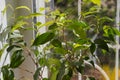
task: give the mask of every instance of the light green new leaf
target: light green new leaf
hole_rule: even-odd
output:
[[[29,11],[30,11],[30,8],[26,6],[20,6],[15,8],[17,9],[15,10],[21,9],[25,9]]]
[[[29,24],[27,22],[23,21],[19,21],[13,26],[11,31],[13,32],[15,30],[19,28],[22,28],[24,26],[22,25]]]
[[[40,7],[39,9],[40,11],[44,11],[46,9],[44,7]]]
[[[99,6],[101,5],[101,0],[91,0],[93,3]]]
[[[38,29],[42,28],[41,27],[53,25],[52,24],[56,21],[52,20],[50,21],[49,21],[45,23],[38,26]]]
[[[29,17],[27,18],[32,17],[37,17],[42,15],[42,13],[33,13],[27,16]]]

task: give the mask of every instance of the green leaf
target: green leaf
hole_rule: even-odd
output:
[[[55,53],[60,54],[66,54],[68,52],[63,48],[56,47],[54,50],[55,50]]]
[[[55,35],[55,34],[51,32],[48,32],[44,33],[36,37],[33,43],[33,46],[38,46],[44,44],[49,41],[53,39]]]
[[[40,66],[44,66],[46,63],[46,59],[44,58],[40,58],[39,61]]]
[[[87,35],[86,34],[86,30],[90,28],[88,26],[85,22],[81,21],[80,22],[76,21],[73,21],[73,22],[69,27],[74,33],[75,35],[83,39],[85,39]]]
[[[44,11],[46,9],[44,7],[40,7],[39,9],[40,11]]]
[[[60,72],[58,70],[54,70],[51,74],[50,79],[48,80],[56,80],[58,72]]]
[[[60,47],[61,49],[62,45],[61,42],[57,39],[55,39],[51,41],[51,44],[56,47]]]
[[[111,29],[113,30],[115,34],[120,36],[120,31],[118,29],[114,28]]]
[[[12,27],[11,32],[15,32],[13,31],[23,27],[23,25],[29,24],[27,22],[20,20],[22,21],[19,21]]]
[[[99,6],[101,5],[101,0],[91,0],[93,3]]]
[[[38,29],[42,28],[40,27],[48,26],[52,25],[54,22],[54,20],[50,20],[52,21],[49,21],[45,23],[38,26]]]
[[[3,75],[3,80],[14,80],[14,72],[11,70],[9,70],[8,66],[3,66],[1,70]]]
[[[25,9],[29,11],[30,11],[30,8],[26,6],[20,6],[15,8],[17,9],[15,10],[21,9]]]
[[[109,51],[109,49],[107,43],[102,39],[97,39],[94,41],[97,45],[98,43],[98,48],[105,49],[103,50]]]
[[[108,37],[108,39],[115,42],[115,38],[114,40],[115,37],[113,36],[118,35],[120,35],[120,32],[117,30],[116,30],[113,28],[109,26],[104,26],[103,28],[104,32],[104,36],[107,37]]]
[[[33,13],[29,15],[27,16],[29,17],[37,17],[43,15],[40,13]]]
[[[7,52],[10,52],[14,47],[14,45],[11,45],[13,46],[9,46],[7,49]]]
[[[33,51],[36,57],[39,56],[40,53],[38,49],[37,49],[33,50]]]
[[[82,14],[85,16],[92,15],[94,15],[98,13],[98,11],[89,11]]]
[[[93,54],[96,48],[95,44],[93,42],[90,47],[90,52]]]
[[[11,57],[10,67],[12,68],[16,68],[22,64],[22,63],[25,59],[23,55],[22,54],[23,51],[22,50],[18,50],[14,52]]]
[[[55,67],[55,68],[59,69],[61,64],[59,59],[51,58],[49,58],[48,61],[48,66],[51,67]]]
[[[39,22],[38,22],[34,25],[39,26],[43,23]]]
[[[50,25],[48,29],[50,30],[55,29],[59,26],[55,23],[51,24],[53,25]]]
[[[103,23],[108,22],[113,22],[114,20],[108,17],[103,17],[97,20],[99,21],[99,22],[103,24]]]
[[[80,39],[76,40],[76,43],[83,45],[86,44],[90,44],[90,40],[88,39]]]
[[[20,49],[20,46],[14,45],[12,45],[7,48],[7,52],[9,52],[15,47]]]
[[[37,68],[37,69],[34,75],[33,74],[34,80],[39,80],[39,76],[41,68]]]

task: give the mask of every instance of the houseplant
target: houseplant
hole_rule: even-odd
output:
[[[33,13],[26,16],[19,17],[13,25],[10,30],[8,34],[9,35],[8,39],[9,43],[6,48],[8,53],[10,52],[11,54],[11,59],[10,64],[6,65],[1,68],[1,70],[3,74],[3,79],[6,80],[14,80],[14,74],[13,69],[18,68],[22,63],[25,59],[25,58],[22,54],[26,51],[32,59],[35,64],[37,69],[33,76],[34,80],[70,80],[75,73],[81,73],[82,75],[85,65],[84,61],[87,61],[92,64],[92,65],[94,69],[94,61],[90,58],[90,54],[93,57],[97,57],[94,55],[94,51],[98,48],[109,52],[109,49],[108,44],[115,41],[114,39],[114,35],[120,35],[119,31],[103,23],[108,22],[112,22],[113,20],[107,17],[99,18],[98,16],[97,20],[96,33],[99,33],[99,26],[103,26],[102,31],[102,36],[94,40],[91,39],[87,34],[88,31],[91,30],[91,26],[83,19],[87,17],[85,16],[92,15],[89,12],[83,15],[81,19],[82,20],[68,19],[69,15],[69,13],[62,13],[58,10],[56,10],[47,15],[48,18],[52,19],[44,24],[40,23],[42,22],[38,22],[34,25],[38,27],[32,29],[36,31],[36,35],[35,39],[31,43],[31,47],[27,46],[25,40],[24,42],[23,36],[20,32],[22,31],[20,30],[30,30],[23,27],[27,24],[26,19],[28,19],[32,17],[41,16],[39,13]],[[42,76],[43,72],[42,70],[46,67],[47,67],[49,71],[49,78],[43,78]],[[39,33],[39,29],[44,26],[46,26],[48,30],[44,33]],[[95,80],[93,79],[95,78],[87,76],[91,80]],[[34,58],[30,55],[33,54],[36,56]],[[39,50],[41,45],[45,46]]]

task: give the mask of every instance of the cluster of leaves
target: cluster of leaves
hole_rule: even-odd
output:
[[[74,74],[80,73],[84,73],[85,64],[84,61],[87,61],[93,65],[94,68],[94,63],[92,59],[91,60],[89,55],[96,57],[93,52],[98,48],[102,49],[108,52],[109,52],[109,49],[108,44],[112,42],[115,42],[114,37],[116,35],[120,35],[120,32],[116,29],[104,24],[106,22],[112,22],[111,18],[106,17],[102,17],[102,18],[95,16],[93,12],[90,12],[83,14],[83,16],[80,20],[70,19],[68,17],[69,14],[64,13],[60,13],[60,11],[56,10],[47,15],[48,18],[52,19],[44,24],[43,25],[40,21],[35,24],[36,28],[32,30],[36,30],[36,35],[35,39],[32,44],[31,47],[28,48],[23,38],[23,36],[20,32],[22,29],[27,30],[24,26],[27,25],[26,19],[33,17],[41,16],[43,14],[39,13],[33,13],[29,15],[25,16],[20,16],[18,20],[16,22],[11,28],[11,30],[9,34],[9,39],[8,39],[10,43],[7,48],[7,53],[11,53],[11,59],[10,64],[3,66],[1,70],[3,74],[3,79],[6,80],[14,80],[14,73],[12,70],[19,67],[25,59],[25,57],[21,53],[25,53],[29,55],[30,57],[33,53],[35,56],[35,58],[31,60],[33,60],[37,68],[36,71],[33,76],[34,80],[70,80]],[[86,17],[93,15],[94,15],[98,24],[93,24],[98,31],[95,32],[100,34],[99,29],[102,25],[102,37],[96,38],[94,40],[87,34],[88,32],[89,31],[93,29],[93,27],[91,27],[91,24],[87,23],[85,19]],[[44,78],[42,77],[43,71],[45,67],[47,67],[49,71],[49,76],[48,78]],[[45,32],[41,34],[39,31],[40,28],[46,26],[48,30]],[[95,4],[100,5],[100,4],[99,0],[90,0]],[[88,76],[89,80],[96,80],[93,78]],[[29,9],[23,6],[22,7],[18,7],[17,9],[22,8],[26,8],[27,10]],[[72,34],[72,39],[71,37]],[[40,47],[42,46],[43,48]]]
[[[79,20],[73,20],[67,19],[67,15],[64,13],[60,13],[60,12],[56,10],[56,11],[51,13],[50,15],[53,19],[53,23],[48,25],[48,31],[42,34],[38,35],[34,41],[32,46],[40,46],[44,44],[47,44],[47,46],[43,48],[44,52],[44,53],[41,52],[41,54],[37,53],[38,58],[38,62],[40,62],[39,66],[43,67],[47,66],[48,69],[50,73],[49,78],[51,80],[70,80],[74,74],[81,73],[82,75],[85,65],[84,61],[88,61],[90,63],[94,66],[94,62],[90,59],[89,55],[91,55],[94,57],[95,57],[94,52],[97,48],[101,49],[107,52],[109,52],[109,49],[108,44],[112,43],[110,42],[115,42],[114,37],[116,35],[120,35],[120,32],[116,29],[111,27],[104,24],[107,21],[114,21],[107,17],[105,17],[98,19],[99,25],[105,26],[102,28],[103,32],[102,37],[97,38],[94,40],[88,37],[87,30],[88,32],[91,28],[90,25],[85,22],[84,23],[84,20],[77,21]],[[70,39],[68,34],[67,31],[71,33],[74,38]],[[90,77],[89,79],[91,80],[95,80],[94,79]],[[50,52],[47,51],[50,50]]]

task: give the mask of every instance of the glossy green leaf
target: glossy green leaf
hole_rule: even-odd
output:
[[[12,68],[16,68],[22,64],[22,63],[25,59],[23,55],[22,54],[22,50],[18,50],[14,52],[11,57],[10,67]]]
[[[51,41],[52,45],[56,47],[62,47],[62,46],[61,42],[57,39],[55,39]]]
[[[33,46],[38,46],[44,44],[49,41],[53,39],[55,35],[55,34],[51,32],[48,32],[44,33],[36,37],[33,43]]]
[[[39,80],[39,76],[41,68],[37,68],[37,69],[34,75],[33,74],[34,80]]]

